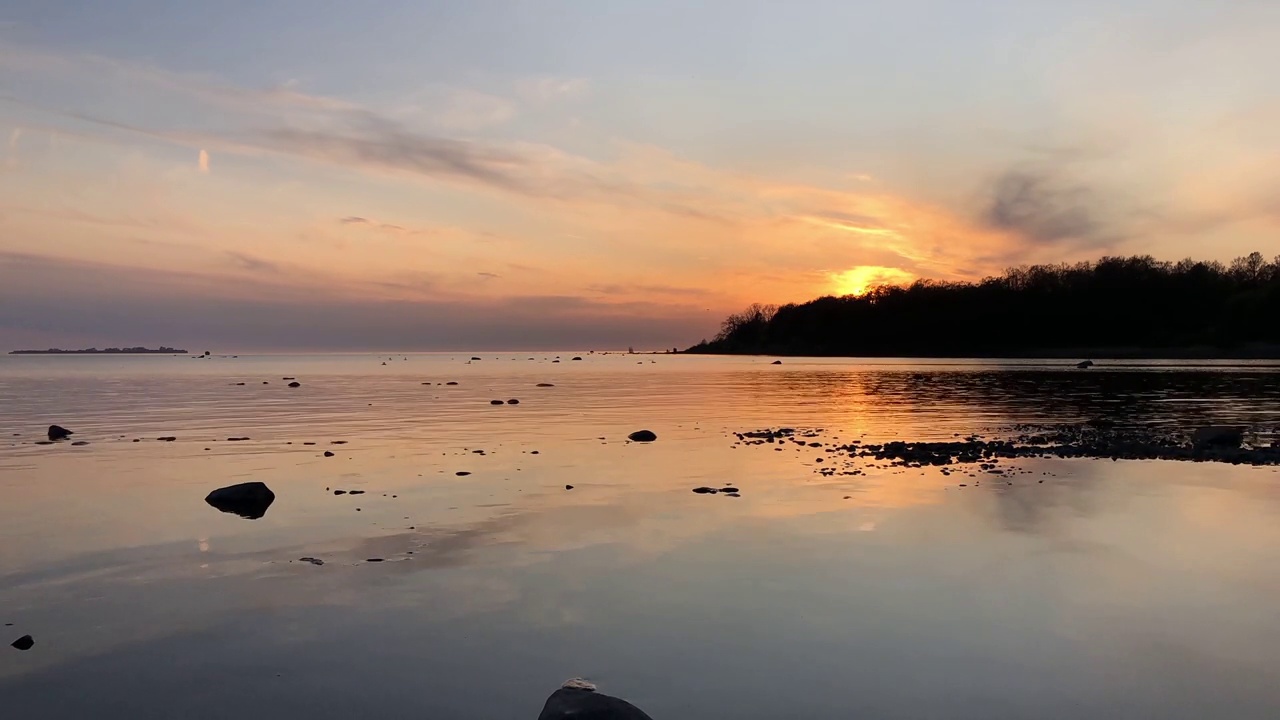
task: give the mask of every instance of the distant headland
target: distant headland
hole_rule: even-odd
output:
[[[867,357],[1037,357],[1276,358],[1280,354],[1280,255],[1271,261],[1256,252],[1227,264],[1214,261],[1161,262],[1150,256],[1106,257],[1094,262],[1016,267],[977,282],[949,282],[921,279],[907,286],[885,285],[856,296],[823,297],[805,303],[776,306],[755,305],[724,320],[718,336],[688,349],[687,353]]]
[[[163,346],[153,349],[139,346],[137,347],[117,348],[113,347],[102,349],[94,348],[65,350],[57,348],[53,348],[42,350],[12,350],[9,355],[42,355],[65,354],[187,354],[187,350]]]

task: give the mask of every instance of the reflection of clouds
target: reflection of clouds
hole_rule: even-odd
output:
[[[199,552],[204,553],[209,552],[210,546],[208,538],[203,537],[198,539],[198,543],[197,543]]]

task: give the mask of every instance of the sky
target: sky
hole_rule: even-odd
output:
[[[385,0],[365,4],[325,0],[268,0],[180,3],[167,0],[8,0],[0,15],[0,348],[169,344],[231,351],[636,348],[683,347],[715,334],[721,318],[754,302],[783,304],[919,278],[977,279],[1015,265],[1135,253],[1227,261],[1252,251],[1280,252],[1280,4],[1271,0],[902,0],[892,3],[849,0],[609,0]]]

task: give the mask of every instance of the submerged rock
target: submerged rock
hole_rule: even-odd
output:
[[[657,440],[657,437],[655,433],[649,430],[641,430],[631,433],[628,437],[628,439],[634,442],[652,442]]]
[[[578,680],[571,680],[551,695],[547,700],[537,720],[653,720],[650,716],[624,700],[596,692],[593,684]]]
[[[275,494],[263,482],[247,482],[214,490],[205,499],[207,503],[218,510],[248,519],[257,519],[263,517],[275,498]]]
[[[1194,431],[1191,438],[1193,445],[1197,448],[1206,448],[1210,447],[1221,448],[1239,448],[1243,442],[1245,428],[1234,426],[1208,426]]]
[[[47,432],[48,439],[54,441],[66,439],[74,433],[67,429],[55,424],[56,425],[50,425]]]

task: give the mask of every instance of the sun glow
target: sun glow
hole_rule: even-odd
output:
[[[848,295],[859,296],[879,285],[903,283],[913,281],[914,275],[901,269],[881,266],[858,266],[838,273],[830,273],[830,279],[836,294],[842,296]]]

